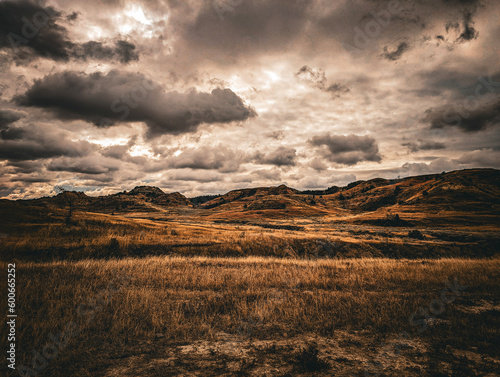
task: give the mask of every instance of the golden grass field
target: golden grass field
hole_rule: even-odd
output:
[[[34,351],[51,355],[50,344],[66,330],[66,343],[37,375],[44,376],[351,376],[376,375],[399,376],[494,376],[498,372],[500,305],[499,299],[500,261],[496,259],[393,260],[389,259],[307,260],[256,257],[238,258],[176,257],[159,257],[49,262],[45,263],[17,262],[19,363],[31,368]],[[454,289],[448,289],[443,310],[435,300],[439,300],[448,281]],[[427,308],[429,319],[419,311],[419,307]]]
[[[500,243],[497,224],[457,224],[453,226],[446,225],[402,226],[358,224],[347,218],[329,217],[266,218],[251,221],[204,218],[202,210],[173,208],[163,212],[131,212],[116,214],[108,214],[89,212],[77,212],[69,225],[55,217],[51,221],[16,224],[0,241],[0,250],[4,260],[30,260],[45,261],[90,258],[143,257],[154,255],[196,256],[200,255],[225,257],[260,256],[302,258],[316,258],[389,257],[394,258],[491,257],[497,254]],[[422,239],[408,236],[415,229],[423,235]],[[387,219],[391,213],[382,213],[377,219]],[[412,219],[423,215],[414,212]]]
[[[86,377],[179,376],[497,376],[500,365],[500,260],[499,213],[500,173],[489,168],[388,181],[377,179],[317,193],[300,192],[285,186],[238,190],[200,202],[188,199],[178,193],[169,194],[148,186],[103,197],[89,197],[82,193],[68,192],[49,198],[21,201],[0,200],[0,259],[6,272],[8,263],[16,263],[17,321],[17,365],[25,369],[13,371],[5,369],[8,376]],[[2,326],[0,336],[5,339],[6,326]]]

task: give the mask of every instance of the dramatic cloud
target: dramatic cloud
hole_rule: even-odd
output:
[[[474,167],[497,167],[500,114],[500,63],[496,47],[500,28],[500,2],[493,0],[465,0],[378,1],[279,0],[149,1],[0,0],[0,194],[15,198],[51,195],[53,186],[85,187],[101,193],[113,193],[139,185],[156,185],[188,195],[215,194],[242,187],[286,184],[299,188],[322,188],[359,179],[437,172]]]
[[[24,117],[23,115],[18,112],[9,110],[1,110],[0,108],[0,132],[4,130],[8,125],[17,121]]]
[[[475,39],[478,37],[478,33],[476,29],[472,26],[474,23],[472,19],[474,13],[476,9],[474,7],[474,10],[468,10],[464,11],[463,22],[463,30],[460,35],[457,41],[462,43],[465,42]],[[470,2],[472,3],[476,3],[478,2],[472,1]]]
[[[47,170],[52,171],[59,171],[96,175],[103,174],[118,170],[119,165],[116,161],[112,161],[96,155],[94,156],[88,156],[76,160],[65,157],[58,158],[50,162],[47,167]]]
[[[445,149],[446,145],[444,143],[432,141],[422,140],[418,140],[415,142],[410,142],[401,144],[406,147],[407,147],[410,152],[417,152],[423,150],[436,150]]]
[[[309,85],[318,89],[322,91],[331,93],[333,98],[343,94],[350,92],[349,88],[340,83],[329,84],[326,77],[325,72],[321,69],[316,70],[311,68],[307,66],[303,66],[295,75],[300,79],[305,82]]]
[[[41,126],[35,127],[32,125],[23,127],[17,127],[11,126],[0,131],[0,160],[19,161],[43,159],[62,156],[80,157],[89,153],[93,147],[92,143],[85,142],[74,142],[70,140],[65,136],[47,127]]]
[[[479,101],[476,97],[468,101],[450,104],[445,107],[438,109],[430,109],[426,111],[424,121],[430,124],[432,129],[440,129],[448,127],[457,127],[467,132],[475,132],[483,130],[488,127],[500,124],[500,97],[492,100],[487,100]]]
[[[279,166],[295,166],[297,158],[296,149],[282,146],[271,152],[265,154],[258,152],[254,159],[255,162],[259,164],[267,164]]]
[[[17,103],[24,106],[34,106],[53,110],[63,119],[83,119],[101,127],[109,126],[117,122],[145,122],[148,127],[148,134],[152,137],[164,134],[178,134],[194,131],[202,123],[228,123],[232,121],[244,120],[257,114],[240,99],[231,89],[215,89],[210,93],[199,92],[194,89],[186,93],[165,92],[156,84],[141,74],[112,71],[105,75],[99,72],[90,75],[69,71],[50,75],[36,82],[24,95],[16,98]]]
[[[8,167],[13,169],[13,173],[27,174],[32,173],[36,173],[40,171],[43,165],[44,164],[40,161],[23,160],[19,161],[9,161],[8,166]]]
[[[323,134],[321,135],[315,136],[308,141],[313,147],[320,147],[324,158],[336,163],[346,165],[355,165],[360,162],[365,161],[381,162],[381,158],[376,141],[369,136],[360,136],[352,134],[347,136],[339,135]]]
[[[388,47],[384,47],[384,52],[383,56],[388,60],[393,61],[397,60],[401,58],[404,52],[405,52],[409,49],[409,45],[405,42],[401,42],[398,46],[394,51],[389,52]]]
[[[486,148],[484,149],[471,151],[465,153],[455,161],[459,162],[457,163],[464,164],[469,166],[492,167],[500,168],[500,150],[496,149]]]
[[[300,37],[303,30],[307,26],[308,11],[311,7],[311,3],[303,0],[243,1],[233,5],[224,0],[218,0],[214,2],[204,2],[194,19],[187,20],[181,15],[173,20],[182,37],[179,40],[179,46],[189,47],[194,51],[201,53],[204,57],[221,62],[231,56],[235,58],[241,55],[250,55],[267,51],[271,52],[288,48],[294,40]]]
[[[121,40],[116,41],[113,47],[107,46],[100,42],[91,41],[81,44],[72,42],[68,30],[59,23],[63,18],[62,13],[51,6],[45,6],[45,1],[31,1],[27,0],[13,1],[7,0],[0,2],[0,49],[11,49],[16,55],[16,59],[21,60],[30,59],[34,57],[40,57],[52,59],[58,61],[66,61],[72,58],[85,60],[89,59],[106,60],[118,60],[124,64],[138,59],[134,44]]]
[[[57,11],[52,7],[42,6],[43,2],[27,1],[29,0],[11,1],[0,1],[0,48],[19,49],[27,49],[39,56],[51,58],[55,60],[67,60],[74,45],[69,39],[67,29],[57,23],[57,20],[61,17],[61,13]]]
[[[72,57],[83,60],[87,60],[92,59],[106,61],[113,61],[117,60],[124,64],[139,60],[139,56],[135,50],[136,48],[134,44],[123,40],[119,40],[114,43],[114,46],[107,45],[101,42],[92,41],[84,43],[75,47],[72,52]]]
[[[167,161],[168,168],[181,169],[187,168],[194,169],[208,170],[213,169],[225,172],[233,172],[237,170],[242,162],[246,160],[245,154],[238,150],[219,145],[220,146],[203,146],[199,148],[189,149],[183,151],[178,155],[170,157]]]

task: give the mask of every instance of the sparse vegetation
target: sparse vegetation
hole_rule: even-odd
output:
[[[499,260],[471,260],[463,259],[417,260],[364,259],[350,260],[302,260],[262,258],[149,257],[144,259],[40,263],[17,263],[17,269],[19,318],[18,364],[31,365],[32,349],[40,352],[51,339],[50,334],[59,334],[69,322],[74,322],[79,332],[69,339],[68,346],[38,375],[55,377],[78,376],[166,376],[201,372],[203,376],[237,375],[238,371],[251,375],[297,375],[332,376],[341,366],[343,375],[362,375],[366,364],[376,359],[384,346],[404,330],[410,336],[400,354],[384,358],[384,374],[414,376],[453,375],[459,366],[470,375],[494,374],[498,352]],[[442,321],[422,332],[407,319],[437,298],[447,283],[455,280],[468,288],[445,307],[446,311],[436,317]],[[437,354],[441,363],[433,363]]]
[[[81,329],[63,352],[38,374],[42,377],[206,375],[210,376],[306,376],[363,375],[367,364],[389,353],[383,364],[383,375],[408,376],[495,375],[498,355],[499,274],[498,195],[500,186],[497,171],[476,170],[387,181],[380,179],[305,193],[285,186],[236,190],[226,194],[189,200],[179,193],[166,194],[159,189],[142,186],[131,191],[93,199],[82,193],[73,193],[71,207],[62,195],[27,201],[0,201],[1,260],[16,263],[19,295],[19,363],[30,364],[33,349],[39,350],[71,320]],[[455,278],[468,288],[436,318],[417,318],[433,331],[419,332],[409,317],[437,300],[444,286]],[[385,352],[383,344],[394,342],[403,330],[411,335],[398,355]],[[91,322],[86,322],[77,314],[81,304],[94,309]],[[108,295],[110,283],[122,287]],[[475,186],[461,177],[472,177]]]
[[[329,367],[328,363],[318,357],[319,353],[317,346],[318,345],[310,344],[308,346],[299,350],[295,356],[295,362],[298,367],[298,369],[304,372],[316,372],[327,369]]]
[[[410,230],[408,233],[408,237],[416,239],[423,240],[425,238],[423,234],[419,230],[413,229],[415,230]]]

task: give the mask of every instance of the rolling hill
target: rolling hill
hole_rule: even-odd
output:
[[[275,187],[262,187],[234,190],[222,195],[209,197],[207,202],[197,198],[189,199],[177,192],[165,193],[160,188],[149,186],[138,186],[131,190],[110,195],[93,197],[81,192],[65,192],[55,196],[36,199],[11,201],[6,199],[0,200],[0,212],[2,219],[13,219],[12,211],[24,212],[28,210],[32,219],[51,212],[56,213],[69,209],[69,201],[77,211],[109,213],[123,213],[136,211],[149,212],[157,212],[175,207],[182,207],[202,210],[204,216],[216,218],[297,217],[330,215],[356,217],[393,212],[428,214],[430,218],[439,213],[457,213],[466,214],[471,221],[484,214],[499,214],[500,204],[500,171],[492,169],[472,169],[432,175],[417,176],[394,180],[376,179],[354,182],[344,187],[331,187],[325,190],[301,191],[282,185]]]
[[[500,171],[491,169],[474,169],[392,180],[378,179],[354,182],[344,187],[331,187],[325,190],[301,191],[286,186],[249,188],[234,190],[222,195],[187,198],[178,192],[166,193],[157,187],[139,186],[131,190],[110,195],[93,197],[81,192],[65,192],[52,197],[27,200],[0,200],[0,225],[3,237],[0,241],[1,252],[26,259],[77,258],[150,254],[213,255],[255,255],[316,257],[320,256],[353,257],[387,257],[490,256],[498,252],[500,245]]]

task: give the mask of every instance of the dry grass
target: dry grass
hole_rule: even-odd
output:
[[[38,375],[43,376],[283,376],[341,376],[363,375],[367,365],[377,364],[384,375],[409,376],[488,375],[498,366],[499,294],[498,224],[482,222],[441,226],[424,213],[398,211],[399,217],[385,210],[356,214],[339,211],[321,216],[306,216],[300,211],[284,219],[277,209],[262,213],[216,209],[212,211],[188,207],[154,207],[155,211],[126,211],[114,214],[77,211],[71,223],[65,223],[63,210],[38,214],[26,207],[22,215],[14,211],[10,222],[6,223],[0,245],[0,260],[17,263],[18,313],[18,364],[31,365],[33,349],[42,352],[53,336],[72,328],[78,331]],[[427,330],[419,334],[423,322],[410,323],[409,316],[439,297],[446,282],[455,279],[468,288],[436,318],[426,322]],[[404,345],[399,355],[385,349],[386,343]],[[409,332],[410,340],[397,340],[400,331]],[[458,220],[468,214],[455,212],[449,219]]]
[[[50,339],[49,334],[58,334],[71,320],[77,324],[79,332],[41,374],[48,376],[94,376],[129,375],[158,376],[200,372],[203,376],[222,375],[259,375],[261,363],[279,363],[279,371],[268,375],[324,375],[308,371],[306,366],[318,357],[327,376],[333,370],[360,375],[366,362],[377,356],[382,341],[393,338],[399,331],[408,331],[414,345],[402,353],[410,363],[405,366],[388,363],[387,375],[430,375],[453,375],[454,365],[459,365],[463,375],[488,372],[494,363],[487,360],[498,357],[500,261],[460,259],[420,260],[361,259],[349,260],[309,260],[262,258],[149,257],[141,259],[63,261],[46,263],[17,263],[19,329],[18,350],[19,363],[30,364],[32,349],[41,350]],[[455,278],[468,288],[437,317],[444,321],[421,333],[407,320],[420,306],[427,307],[432,300],[438,298],[447,281]],[[327,341],[335,341],[350,362],[326,358]],[[246,355],[227,359],[222,348],[209,348],[213,345],[233,344],[228,352],[249,343]],[[460,359],[457,352],[476,352],[483,356],[482,361]],[[293,348],[294,340],[312,337],[316,343]],[[199,347],[185,354],[182,350],[195,344]],[[408,368],[411,363],[420,365],[419,370]],[[230,365],[228,360],[238,361],[238,366]]]
[[[69,225],[59,221],[48,223],[21,223],[11,228],[1,240],[0,249],[3,260],[22,260],[45,261],[68,259],[73,260],[93,258],[142,257],[154,255],[205,256],[264,256],[302,258],[319,258],[383,257],[404,258],[473,257],[492,257],[498,250],[499,240],[497,231],[470,226],[465,229],[457,228],[427,228],[419,230],[403,226],[353,224],[329,218],[303,218],[283,220],[217,221],[207,220],[194,210],[176,214],[166,219],[162,214],[129,213],[125,215],[111,215],[81,212],[75,215],[74,221]],[[418,239],[410,235],[417,231],[423,236]]]

